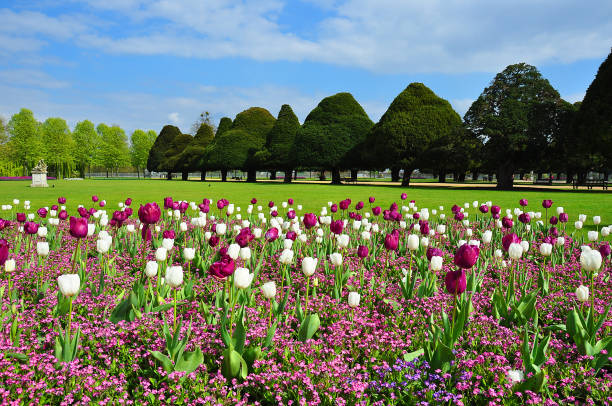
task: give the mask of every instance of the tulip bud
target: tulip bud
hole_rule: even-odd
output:
[[[275,297],[276,293],[276,286],[274,281],[270,281],[262,285],[261,289],[263,294],[266,299],[272,299]]]
[[[583,303],[588,301],[589,299],[589,288],[583,285],[581,285],[576,289],[575,293],[577,300]]]
[[[59,289],[65,297],[70,297],[74,296],[78,293],[80,286],[80,278],[78,274],[65,274],[61,275],[57,278]]]
[[[302,271],[305,276],[308,277],[312,276],[315,272],[317,266],[318,258],[306,257],[302,260]]]
[[[249,287],[253,279],[254,274],[249,272],[249,270],[245,268],[237,268],[234,273],[234,286],[239,289],[245,289]]]
[[[162,262],[166,260],[167,258],[167,249],[163,247],[160,247],[156,250],[155,255],[156,261]]]
[[[152,278],[156,276],[158,271],[158,263],[154,261],[148,261],[145,268],[145,273],[147,277]]]
[[[351,308],[355,308],[359,306],[360,300],[360,294],[356,292],[350,292],[348,296],[348,303]]]

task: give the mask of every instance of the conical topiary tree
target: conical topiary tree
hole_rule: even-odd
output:
[[[189,166],[188,161],[182,159],[182,154],[187,147],[193,141],[193,137],[188,134],[181,134],[176,136],[172,142],[165,155],[165,159],[162,164],[162,167],[170,173],[173,172],[181,172],[182,176],[182,180],[188,180]]]
[[[383,165],[396,171],[403,167],[404,174],[401,186],[409,186],[411,172],[420,166],[428,166],[426,159],[426,152],[437,140],[448,137],[459,129],[462,124],[461,118],[453,109],[449,102],[439,97],[422,83],[412,83],[397,96],[372,130],[368,137],[366,147],[370,149],[379,165]]]
[[[280,110],[276,121],[267,136],[266,145],[265,149],[258,153],[260,161],[263,161],[263,166],[273,171],[279,170],[283,170],[285,174],[284,179],[284,183],[290,183],[292,178],[292,172],[296,165],[295,157],[293,156],[292,151],[296,135],[300,128],[300,124],[298,119],[289,105],[284,104]]]
[[[205,158],[205,153],[206,149],[212,142],[215,135],[213,131],[213,127],[207,123],[202,123],[192,140],[182,153],[179,159],[187,163],[190,171],[201,171],[201,181],[206,180],[207,164]]]
[[[149,152],[149,156],[147,162],[147,169],[149,172],[158,171],[162,171],[162,165],[165,160],[167,151],[170,147],[175,137],[181,135],[181,131],[177,126],[167,125],[162,128],[159,134]],[[171,179],[171,172],[168,172],[168,179]]]
[[[308,115],[302,127],[297,133],[292,151],[296,158],[297,165],[301,167],[321,170],[330,168],[332,172],[332,183],[340,183],[340,170],[345,169],[347,160],[346,156],[355,146],[364,141],[373,124],[363,109],[350,93],[339,93],[324,99]]]

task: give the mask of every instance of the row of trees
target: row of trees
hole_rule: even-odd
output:
[[[0,172],[14,176],[18,170],[24,175],[28,175],[33,167],[40,159],[44,159],[50,170],[60,178],[70,176],[76,172],[83,178],[87,170],[93,167],[101,167],[106,169],[107,173],[117,171],[120,167],[133,166],[139,174],[145,168],[149,153],[157,135],[153,130],[146,131],[136,130],[131,135],[129,144],[125,131],[117,125],[110,126],[103,123],[96,126],[89,120],[78,122],[72,132],[63,118],[49,118],[41,123],[36,120],[32,111],[24,108],[18,113],[14,114],[6,124],[0,118]]]
[[[283,105],[276,119],[264,108],[253,107],[238,114],[233,120],[224,116],[215,130],[207,115],[201,120],[195,137],[183,133],[175,126],[164,126],[150,152],[146,168],[154,171],[181,172],[185,180],[189,171],[201,171],[203,181],[208,170],[219,170],[225,182],[229,170],[238,169],[247,172],[247,181],[255,181],[256,170],[269,171],[275,180],[277,171],[285,171],[284,181],[290,182],[295,169],[332,171],[332,183],[341,183],[341,170],[350,170],[354,179],[358,170],[391,170],[393,180],[398,180],[403,169],[402,185],[409,185],[411,173],[416,169],[431,171],[443,182],[449,172],[463,179],[466,172],[496,174],[499,188],[512,188],[515,173],[535,172],[562,172],[583,180],[587,172],[594,170],[607,173],[612,164],[612,102],[611,98],[612,62],[609,55],[587,92],[583,103],[567,103],[534,66],[522,63],[509,66],[499,73],[471,106],[462,120],[447,101],[441,98],[421,83],[412,83],[395,98],[378,123],[374,124],[350,93],[339,93],[324,99],[309,113],[302,126],[289,105]]]

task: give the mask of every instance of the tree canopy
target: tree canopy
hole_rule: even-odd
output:
[[[149,172],[165,170],[162,167],[167,150],[170,148],[173,141],[177,136],[181,135],[181,131],[178,127],[170,125],[166,125],[161,130],[149,152],[147,163],[147,169]]]
[[[40,129],[40,125],[36,120],[32,111],[22,108],[19,113],[14,114],[11,118],[8,124],[8,130],[10,137],[10,141],[14,157],[14,161],[23,166],[24,174],[29,174],[30,169],[35,165],[38,160],[44,157],[44,145]]]

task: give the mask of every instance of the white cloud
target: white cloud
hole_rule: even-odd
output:
[[[58,80],[41,71],[28,69],[17,69],[15,70],[0,70],[0,82],[3,82],[17,86],[24,86],[35,87],[45,89],[56,89],[68,87],[69,83],[64,81]]]
[[[169,114],[168,115],[168,119],[174,124],[179,124],[180,122],[179,112],[174,112]]]

